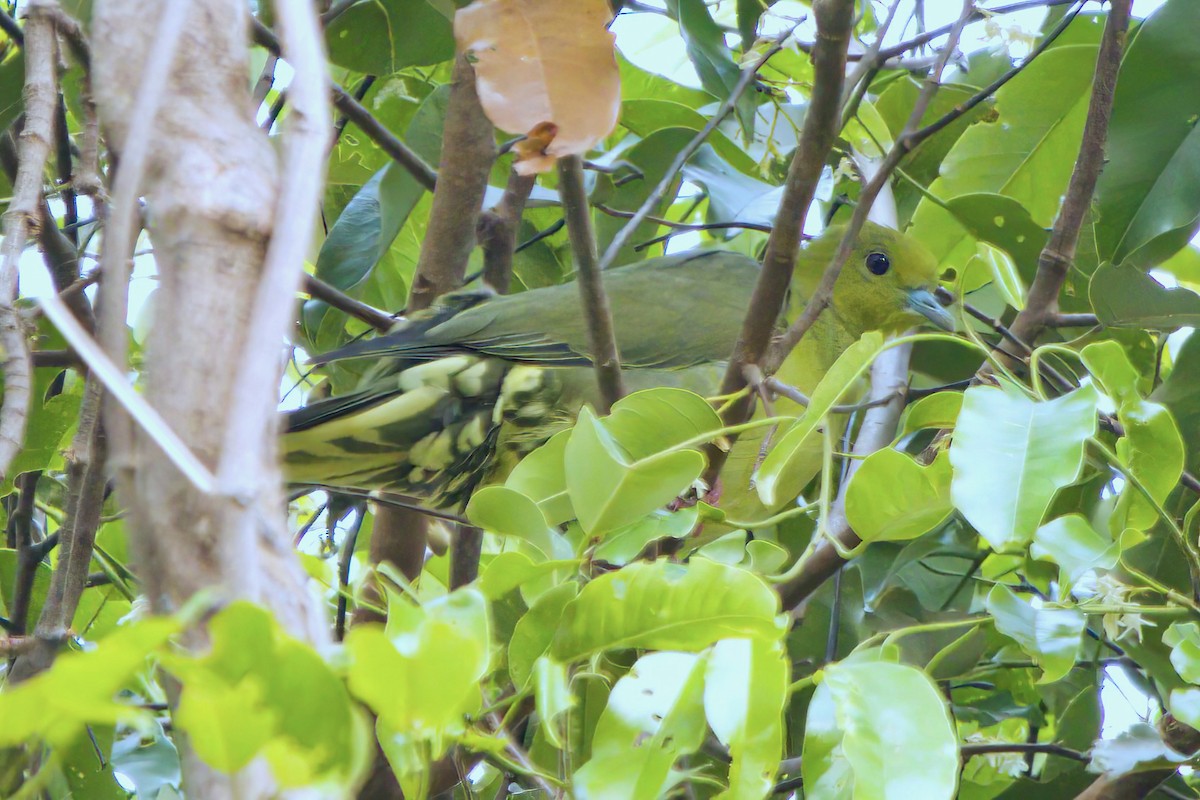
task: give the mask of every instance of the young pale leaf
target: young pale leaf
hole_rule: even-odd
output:
[[[84,652],[68,652],[59,657],[52,668],[16,686],[6,686],[0,700],[0,746],[13,747],[31,740],[42,741],[54,747],[67,747],[82,734],[87,724],[113,724],[124,721],[133,721],[146,714],[136,707],[115,702],[114,696],[145,668],[147,657],[163,646],[181,627],[179,621],[166,617],[150,617],[120,628],[99,642],[94,649]]]
[[[1110,570],[1116,567],[1121,551],[1120,543],[1109,540],[1097,533],[1085,517],[1078,514],[1070,514],[1050,521],[1037,530],[1029,552],[1034,558],[1051,561],[1060,567],[1060,594],[1065,597],[1076,583],[1089,572],[1099,569]]]
[[[682,450],[639,456],[631,454],[625,445],[633,443],[637,437],[626,432],[639,430],[643,419],[627,412],[614,426],[619,429],[615,433],[588,408],[583,407],[566,446],[566,487],[583,529],[591,536],[601,536],[635,522],[674,499],[694,482],[704,468],[704,457],[694,450]]]
[[[1074,609],[1053,609],[1037,608],[1025,602],[1004,585],[996,585],[989,594],[986,603],[988,612],[994,619],[997,630],[1016,641],[1044,671],[1039,683],[1049,683],[1059,680],[1068,673],[1076,661],[1086,620],[1085,615]]]
[[[210,654],[193,660],[172,656],[167,665],[183,685],[175,720],[203,760],[222,771],[235,772],[260,754],[266,758],[280,786],[345,786],[368,764],[367,730],[341,679],[315,650],[283,632],[268,610],[246,602],[235,602],[224,609],[208,623],[213,645]]]
[[[948,456],[943,450],[929,466],[921,466],[910,456],[890,448],[884,448],[867,457],[853,476],[847,488],[845,506],[847,519],[855,533],[864,541],[903,541],[916,538],[936,528],[953,512],[950,491],[952,471]]]
[[[547,741],[554,747],[561,750],[566,746],[559,732],[558,719],[574,705],[574,697],[571,692],[566,666],[541,656],[535,663],[533,671],[535,704],[541,729]]]
[[[946,391],[926,396],[908,406],[903,413],[900,425],[900,436],[903,437],[922,429],[949,429],[954,427],[962,407],[963,393]]]
[[[828,701],[810,704],[808,735],[816,735],[824,745],[811,751],[817,763],[809,770],[810,749],[806,740],[804,755],[805,796],[811,800],[851,799],[856,800],[905,800],[918,797],[933,800],[954,798],[957,785],[959,762],[957,735],[940,691],[927,674],[909,665],[882,661],[839,662],[826,670],[817,694],[827,692]],[[834,706],[837,734],[826,721],[814,720],[814,713],[827,709]],[[838,734],[848,772],[837,765],[835,740]],[[853,791],[847,789],[852,779]]]
[[[626,676],[617,682],[598,721],[592,743],[592,758],[575,772],[574,781],[575,795],[582,800],[655,800],[668,794],[672,784],[670,769],[680,756],[696,751],[702,743],[706,730],[703,699],[705,658],[687,653],[661,652],[642,656]]]
[[[510,676],[516,688],[523,689],[530,680],[535,663],[547,652],[554,638],[563,610],[579,593],[578,583],[564,582],[547,591],[538,598],[531,607],[516,623],[508,646],[508,663]]]
[[[1118,404],[1130,399],[1137,399],[1137,385],[1140,377],[1120,343],[1111,339],[1087,344],[1080,353],[1081,360],[1095,379],[1099,381],[1105,392]]]
[[[665,561],[631,564],[618,571],[601,575],[585,586],[578,597],[566,607],[550,655],[566,663],[609,649],[627,648],[700,650],[721,639],[742,637],[776,641],[787,627],[778,614],[779,596],[757,576],[747,571],[695,557],[686,566]]]
[[[1014,261],[1008,253],[986,242],[979,242],[976,247],[976,253],[964,269],[990,276],[990,280],[1006,303],[1011,307],[1019,310],[1024,308],[1027,290]]]
[[[466,510],[466,516],[474,525],[499,535],[528,543],[546,559],[569,558],[574,554],[560,533],[549,525],[542,511],[532,499],[506,486],[489,486],[481,489],[472,496]]]
[[[1122,61],[1105,151],[1109,159],[1097,185],[1095,209],[1101,224],[1094,226],[1100,259],[1117,264],[1126,263],[1144,269],[1154,265],[1185,245],[1196,231],[1200,208],[1200,130],[1194,124],[1200,109],[1200,96],[1193,89],[1200,77],[1200,56],[1192,33],[1200,27],[1200,4],[1174,1],[1165,3],[1142,24]]]
[[[814,800],[853,800],[855,774],[845,756],[843,748],[843,729],[839,724],[837,708],[832,690],[826,683],[817,684],[809,703],[802,747],[801,769],[806,798]]]
[[[489,670],[490,630],[486,601],[481,593],[467,587],[419,607],[406,605],[404,600],[391,603],[387,630],[374,626],[355,626],[346,637],[346,650],[351,662],[348,673],[349,690],[376,713],[381,723],[424,747],[417,750],[435,759],[443,753],[451,740],[465,730],[465,715],[478,709],[481,700],[479,682]]]
[[[1146,769],[1150,764],[1156,767],[1173,766],[1190,758],[1171,749],[1152,725],[1142,723],[1134,725],[1111,739],[1101,739],[1095,742],[1089,770],[1120,775],[1140,769]]]
[[[801,455],[806,441],[815,433],[823,418],[865,371],[883,347],[883,336],[877,332],[868,332],[858,341],[845,350],[821,380],[812,394],[808,408],[795,424],[783,435],[767,456],[757,474],[757,489],[762,502],[770,508],[789,499],[779,495],[779,490],[793,461]]]
[[[543,157],[519,162],[515,168],[528,174],[550,170],[556,158],[585,153],[615,127],[620,107],[620,86],[612,33],[606,29],[612,15],[606,0],[577,0],[568,4],[555,0],[479,0],[456,12],[453,31],[462,51],[474,54],[479,99],[487,115],[499,129],[523,135],[543,123],[551,123],[558,128]]]
[[[1117,455],[1160,506],[1165,501],[1177,484],[1185,465],[1185,448],[1176,422],[1166,407],[1150,401],[1130,400],[1121,405],[1118,417],[1124,429],[1124,436],[1117,441]],[[1124,510],[1124,526],[1138,530],[1147,530],[1159,521],[1159,513],[1132,483],[1128,483],[1122,492],[1116,513],[1120,515]]]
[[[967,390],[949,453],[954,470],[951,492],[955,506],[996,552],[1022,550],[1032,538],[1057,490],[1076,480],[1083,463],[1085,442],[1095,433],[1098,396],[1093,386],[1089,385],[1051,401],[1037,402],[1011,389],[979,386]]]
[[[782,643],[747,639],[731,639],[717,642],[708,658],[705,680],[704,701],[707,719],[715,735],[729,750],[732,760],[728,779],[729,789],[718,797],[732,800],[751,800],[771,796],[774,784],[774,777],[781,759],[784,739],[783,714],[788,698],[789,666]]]

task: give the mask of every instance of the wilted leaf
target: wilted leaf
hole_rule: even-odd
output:
[[[554,141],[545,149],[549,158],[518,163],[516,169],[525,174],[550,170],[555,158],[585,153],[613,129],[619,114],[620,88],[612,35],[606,28],[612,14],[606,0],[575,0],[569,4],[556,0],[478,0],[457,13],[453,27],[461,50],[474,54],[478,94],[485,111],[496,127],[514,133],[527,133],[540,124],[550,122],[558,127]]]

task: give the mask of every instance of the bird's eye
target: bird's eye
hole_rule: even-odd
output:
[[[883,253],[875,252],[868,255],[865,262],[869,271],[873,274],[878,276],[886,273],[890,267],[890,260],[887,255]]]

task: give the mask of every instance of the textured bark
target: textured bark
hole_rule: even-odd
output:
[[[305,577],[290,549],[282,512],[284,505],[276,457],[276,377],[265,375],[253,385],[251,403],[236,388],[236,359],[247,354],[248,335],[278,201],[277,155],[255,123],[248,83],[248,16],[241,0],[197,0],[181,4],[148,4],[134,0],[105,0],[96,4],[93,25],[95,95],[101,123],[111,148],[122,155],[122,166],[144,156],[145,172],[139,191],[145,198],[160,279],[145,355],[145,396],[193,452],[212,470],[219,462],[231,407],[259,416],[255,485],[238,497],[204,494],[185,478],[156,446],[136,433],[122,445],[129,461],[121,465],[120,495],[131,512],[131,545],[147,597],[155,611],[168,614],[201,589],[215,590],[223,597],[245,597],[266,605],[292,634],[321,644],[330,638],[318,602],[307,594]],[[188,796],[256,798],[274,795],[265,771],[252,765],[237,776],[225,776],[204,766],[186,746],[180,747]],[[148,63],[159,29],[159,15],[175,7],[188,15],[171,62],[167,87],[156,113],[138,103],[138,89],[145,75],[162,66]],[[151,146],[142,154],[129,152],[138,145],[130,130],[154,113]],[[285,331],[251,344],[277,351]],[[106,299],[124,287],[105,286]]]

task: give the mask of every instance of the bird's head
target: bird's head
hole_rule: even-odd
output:
[[[934,294],[938,286],[938,262],[931,252],[912,236],[868,222],[861,231],[851,255],[842,269],[834,289],[832,307],[840,319],[857,333],[873,330],[896,333],[925,322],[948,331],[955,329],[953,317],[937,300]],[[830,262],[845,229],[836,225],[828,229],[818,238],[809,243],[808,252],[824,265]]]

